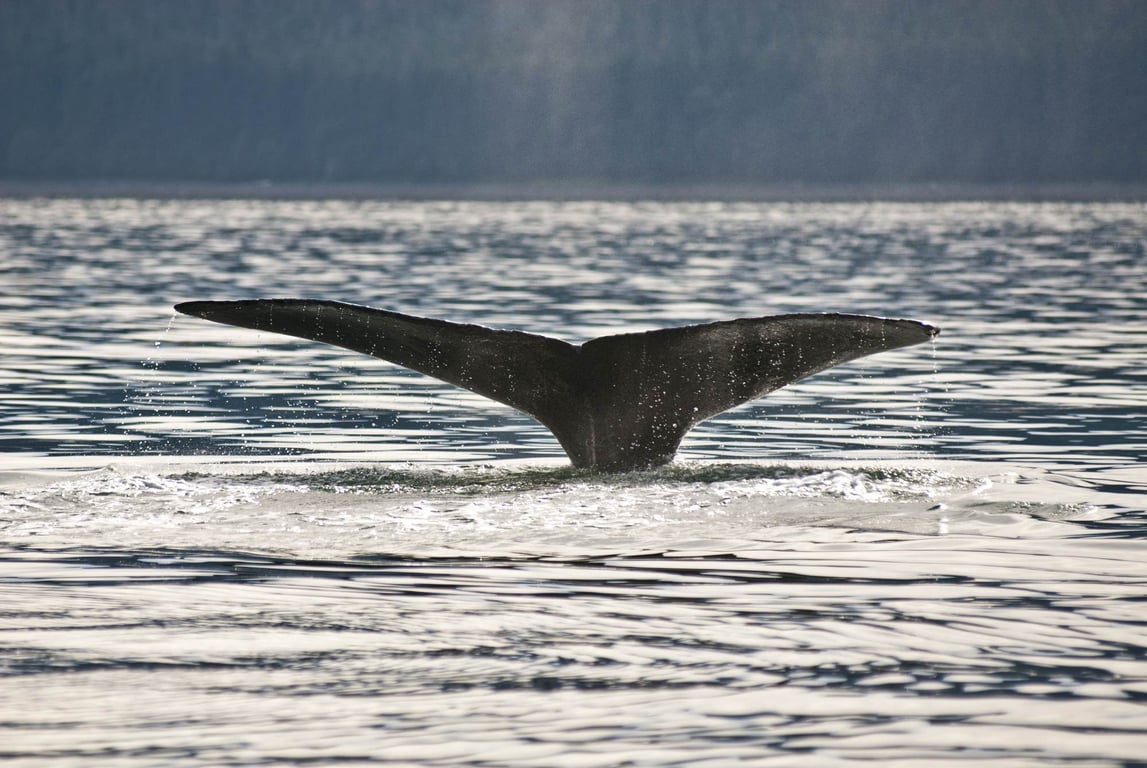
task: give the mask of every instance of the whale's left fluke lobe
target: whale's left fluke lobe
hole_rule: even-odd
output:
[[[186,302],[175,306],[179,312],[222,323],[321,341],[385,359],[509,405],[534,417],[553,432],[576,467],[618,471],[656,466],[670,461],[685,433],[702,420],[815,373],[856,358],[927,341],[940,331],[917,321],[839,314],[801,314],[745,319],[596,338],[578,346],[545,336],[425,318],[335,301],[270,299],[266,300]]]
[[[371,355],[469,390],[511,406],[542,420],[539,411],[554,400],[574,396],[567,386],[577,349],[564,341],[538,335],[406,315],[390,311],[335,301],[288,299],[236,301],[195,301],[175,305],[176,311],[216,322],[323,342]]]

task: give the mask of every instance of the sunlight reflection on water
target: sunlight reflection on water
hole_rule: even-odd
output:
[[[0,388],[0,760],[13,766],[276,765],[706,766],[715,765],[1139,765],[1147,751],[1147,647],[1144,643],[1147,415],[1147,207],[1142,205],[858,204],[831,205],[8,200],[0,202]],[[917,317],[944,329],[936,344],[891,352],[824,373],[701,425],[686,439],[678,464],[653,472],[601,477],[572,471],[547,431],[503,406],[369,358],[314,344],[172,316],[175,301],[271,296],[330,298],[583,340],[607,333],[772,313],[834,311]]]
[[[387,454],[466,447],[475,458],[562,457],[549,433],[508,408],[382,363],[329,347],[181,318],[173,322],[170,304],[181,299],[297,295],[337,299],[583,340],[606,333],[743,316],[808,311],[839,311],[918,317],[944,328],[934,350],[904,349],[825,373],[702,425],[684,444],[685,455],[698,458],[919,456],[1046,459],[1050,456],[1138,458],[1147,443],[1132,411],[1144,411],[1147,280],[1143,270],[1147,217],[1140,205],[777,205],[711,204],[6,201],[2,214],[5,296],[0,301],[9,405],[0,420],[4,449],[51,453],[342,452],[374,448]]]

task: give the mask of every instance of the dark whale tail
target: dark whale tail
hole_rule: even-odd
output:
[[[938,328],[916,321],[841,314],[795,314],[736,320],[595,338],[579,346],[544,336],[425,318],[335,301],[272,299],[241,301],[200,301],[177,304],[175,310],[216,322],[321,341],[387,360],[512,406],[536,419],[555,435],[575,467],[620,471],[658,466],[671,460],[683,436],[698,422],[827,368],[864,356],[927,341],[939,333]]]

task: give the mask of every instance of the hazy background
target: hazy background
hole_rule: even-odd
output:
[[[83,181],[299,184],[466,185],[833,185],[837,184],[1140,185],[1147,182],[1147,1],[1130,0],[252,0],[0,0],[0,182],[74,183]]]

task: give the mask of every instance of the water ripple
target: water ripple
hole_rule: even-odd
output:
[[[1140,766],[1147,749],[1145,609],[1147,346],[1147,209],[1142,205],[513,203],[28,200],[0,204],[0,388],[0,761],[15,766],[165,765],[612,766],[817,765]],[[842,311],[922,317],[945,329],[933,348],[904,349],[827,372],[700,425],[686,440],[678,463],[652,472],[599,476],[570,469],[547,431],[504,407],[377,361],[312,344],[173,317],[175,300],[275,295],[338,299],[585,340],[604,333],[781,312]]]

